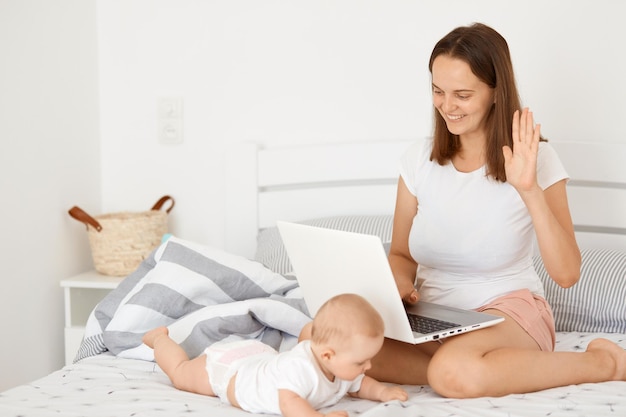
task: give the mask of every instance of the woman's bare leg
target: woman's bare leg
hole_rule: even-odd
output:
[[[148,346],[154,349],[154,355],[157,363],[170,379],[177,389],[210,396],[216,396],[212,389],[209,380],[209,376],[206,370],[206,355],[202,355],[190,360],[185,351],[175,342],[169,336],[167,327],[159,327],[146,333],[143,338],[143,342]]]
[[[406,343],[391,339],[386,338],[380,351],[372,360],[372,367],[366,374],[382,382],[388,382],[411,385],[424,385],[428,384],[427,375],[427,371],[432,356],[441,345],[437,342],[432,342],[415,345]]]
[[[435,391],[444,396],[462,398],[482,396],[501,396],[513,393],[524,393],[573,384],[614,380],[626,380],[626,351],[608,340],[596,340],[590,343],[586,352],[542,352],[531,337],[513,320],[506,316],[506,320],[496,326],[448,339],[432,358],[428,371],[428,381]],[[492,313],[504,315],[493,310]]]

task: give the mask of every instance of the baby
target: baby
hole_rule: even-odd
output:
[[[381,348],[383,341],[384,324],[378,312],[362,297],[352,294],[341,294],[330,299],[320,308],[313,321],[310,340],[301,341],[291,350],[279,353],[255,339],[227,343],[219,342],[208,347],[202,355],[190,360],[183,349],[169,337],[167,327],[159,327],[145,334],[142,341],[153,349],[156,362],[168,376],[176,388],[187,391],[217,397],[226,402],[250,412],[278,414],[288,417],[303,417],[324,415],[315,410],[335,404],[346,395],[384,402],[394,400],[407,400],[408,394],[398,386],[387,386],[364,374],[371,366],[371,360]],[[335,411],[325,415],[336,417],[349,415],[344,411]]]

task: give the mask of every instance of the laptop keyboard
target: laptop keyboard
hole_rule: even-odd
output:
[[[435,319],[427,317],[419,316],[412,314],[407,314],[412,330],[416,332],[425,334],[460,326],[457,324],[453,323]]]

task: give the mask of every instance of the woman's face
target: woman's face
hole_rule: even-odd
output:
[[[432,67],[432,84],[433,104],[445,121],[450,132],[463,138],[478,137],[484,141],[486,134],[486,122],[487,116],[494,102],[494,90],[474,75],[469,66],[465,61],[445,55],[439,55],[434,61]]]

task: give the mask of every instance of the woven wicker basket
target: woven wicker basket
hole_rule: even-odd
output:
[[[69,210],[69,215],[86,225],[95,269],[102,274],[113,276],[126,276],[135,270],[139,265],[161,242],[162,236],[168,232],[167,215],[174,206],[174,199],[169,196],[163,196],[149,211],[139,212],[122,212],[91,216],[77,206]],[[170,206],[164,211],[159,210],[167,201],[171,202]]]

